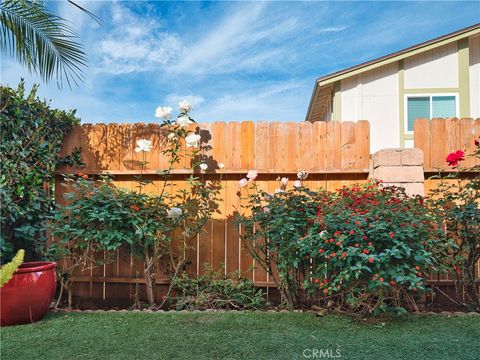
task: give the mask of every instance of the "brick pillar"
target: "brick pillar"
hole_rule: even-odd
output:
[[[385,185],[393,185],[405,188],[406,192],[411,195],[425,195],[424,184],[423,151],[416,148],[414,149],[387,149],[381,150],[372,155],[370,173],[369,177],[373,179],[382,180]]]

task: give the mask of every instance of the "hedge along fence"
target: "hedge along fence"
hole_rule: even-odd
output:
[[[190,264],[188,269],[191,274],[201,274],[205,263],[211,264],[215,270],[224,267],[227,273],[239,271],[245,276],[251,278],[257,286],[274,286],[273,282],[262,268],[258,267],[240,240],[241,228],[235,224],[233,217],[240,204],[237,194],[239,181],[249,169],[257,169],[260,174],[256,182],[266,190],[272,192],[279,187],[277,178],[284,176],[294,180],[298,171],[304,170],[310,173],[305,185],[313,189],[322,187],[331,190],[355,183],[368,181],[370,155],[369,123],[365,121],[353,122],[306,123],[247,122],[221,122],[196,124],[191,128],[202,136],[202,143],[212,146],[205,153],[208,158],[209,171],[203,175],[206,179],[221,180],[221,201],[219,205],[220,214],[215,214],[212,220],[207,223],[203,232],[197,237],[195,247],[189,251]],[[154,181],[146,187],[147,192],[160,193],[162,181],[157,172],[167,167],[167,159],[160,152],[166,141],[165,130],[156,124],[100,124],[77,126],[63,141],[62,154],[68,154],[75,148],[82,148],[83,167],[65,167],[57,171],[55,192],[57,202],[63,203],[63,193],[70,190],[60,184],[64,173],[81,173],[93,175],[112,174],[116,186],[133,189],[138,185],[134,177],[140,174],[139,161],[142,155],[134,152],[136,140],[145,138],[153,141],[153,150],[146,154],[149,163],[144,173]],[[133,260],[126,250],[119,250],[115,261],[87,272],[75,274],[73,289],[73,296],[109,299],[128,298],[133,294],[137,283],[143,283],[143,264]],[[172,191],[182,189],[190,173],[181,164],[173,172]],[[167,261],[160,263],[157,284],[168,284]],[[156,286],[157,297],[163,296],[164,287]],[[218,168],[221,163],[225,165],[224,169]]]

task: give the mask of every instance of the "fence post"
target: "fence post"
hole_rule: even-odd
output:
[[[405,188],[406,192],[410,195],[425,195],[424,184],[424,157],[422,149],[383,149],[373,154],[372,157],[369,177],[373,179],[380,180],[386,185],[393,185]]]

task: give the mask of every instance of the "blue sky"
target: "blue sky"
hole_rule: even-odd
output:
[[[244,120],[299,121],[304,119],[315,79],[321,76],[386,54],[476,23],[480,17],[480,2],[474,2],[279,2],[201,2],[77,1],[104,20],[102,27],[72,6],[63,1],[49,3],[56,13],[72,22],[89,57],[89,67],[86,71],[86,81],[77,88],[58,89],[55,84],[41,84],[39,95],[52,100],[52,105],[64,109],[75,108],[83,123],[107,122],[152,122],[155,109],[159,105],[176,107],[177,102],[185,98],[196,104],[192,115],[197,121]],[[2,54],[1,83],[15,86],[23,76],[29,84],[42,81]]]

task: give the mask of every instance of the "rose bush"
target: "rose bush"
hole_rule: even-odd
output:
[[[447,164],[452,167],[454,171],[444,176],[439,175],[432,178],[441,179],[439,184],[429,195],[429,206],[443,219],[446,235],[457,245],[450,249],[448,262],[456,280],[457,299],[450,299],[465,308],[473,308],[480,312],[480,292],[476,275],[478,263],[480,259],[480,165],[476,165],[466,168],[460,165],[465,159],[465,153],[461,150],[457,150],[446,157]],[[474,140],[475,149],[468,157],[475,159],[480,159],[480,141]]]
[[[313,192],[303,186],[287,190],[288,178],[278,179],[279,188],[273,195],[260,189],[254,181],[259,173],[255,171],[250,171],[245,179],[240,180],[239,185],[243,204],[237,219],[242,228],[242,241],[261,267],[268,272],[280,291],[282,300],[288,307],[293,308],[299,304],[298,291],[302,277],[307,273],[310,264],[304,261],[299,255],[301,248],[301,240],[307,233],[308,229],[312,226],[317,210],[319,199],[329,195],[323,192],[319,193]]]
[[[52,256],[63,257],[68,256],[71,260],[66,272],[62,276],[65,288],[69,289],[71,276],[76,269],[97,266],[100,252],[106,254],[101,261],[108,261],[108,256],[122,246],[130,250],[135,257],[143,261],[144,266],[143,270],[147,296],[150,307],[156,307],[154,292],[159,258],[170,260],[169,274],[174,279],[185,271],[188,264],[186,255],[196,237],[216,207],[216,198],[219,188],[218,183],[204,180],[203,175],[198,176],[195,170],[205,171],[203,149],[200,136],[184,127],[194,121],[189,116],[191,105],[183,101],[179,104],[181,112],[175,121],[171,119],[171,108],[162,107],[156,109],[156,116],[163,119],[161,126],[167,130],[167,145],[161,152],[169,158],[168,168],[157,171],[161,181],[159,194],[148,194],[144,192],[145,187],[153,181],[143,173],[147,164],[146,153],[152,151],[152,141],[147,139],[137,140],[135,151],[142,154],[142,160],[139,161],[140,173],[136,178],[138,182],[137,191],[117,189],[108,178],[103,178],[101,182],[93,181],[85,175],[66,179],[67,183],[72,183],[72,192],[66,194],[67,205],[59,206],[53,218],[53,232],[60,239],[49,248]],[[172,187],[170,183],[174,167],[186,159],[191,173],[186,180],[186,188],[174,193],[168,191]],[[135,302],[138,306],[138,291],[135,297]],[[182,145],[182,140],[186,140],[186,149]]]

